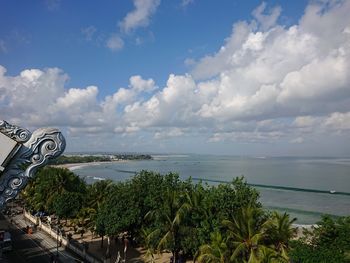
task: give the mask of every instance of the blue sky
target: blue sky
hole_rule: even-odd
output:
[[[69,86],[76,87],[83,87],[89,85],[96,85],[100,87],[101,96],[105,95],[118,88],[127,85],[130,76],[137,74],[155,79],[159,85],[164,85],[170,73],[183,74],[187,72],[188,68],[184,62],[187,58],[198,59],[219,49],[225,38],[230,35],[233,23],[239,20],[249,20],[253,19],[251,12],[262,2],[258,1],[240,1],[224,0],[219,4],[215,1],[191,1],[184,7],[181,1],[164,1],[157,7],[157,11],[150,17],[150,21],[147,27],[140,26],[128,34],[123,33],[118,26],[118,22],[122,21],[127,13],[133,10],[133,2],[113,0],[102,3],[82,1],[2,1],[2,7],[0,13],[2,26],[0,33],[7,46],[8,52],[1,54],[1,60],[11,75],[17,74],[24,69],[35,68],[59,67],[69,74],[70,78]],[[287,7],[281,20],[289,24],[298,21],[305,7],[305,1],[297,1],[293,6]],[[125,43],[122,50],[113,52],[106,47],[106,41],[113,34],[119,35]],[[282,5],[277,1],[272,1],[269,6]],[[139,40],[143,44],[136,44]]]
[[[64,133],[68,143],[67,151],[110,151],[185,152],[246,155],[349,155],[350,105],[349,69],[350,21],[346,12],[350,12],[350,6],[348,1],[217,1],[182,0],[78,1],[53,0],[31,1],[0,0],[0,118],[33,129],[43,126],[58,126]]]

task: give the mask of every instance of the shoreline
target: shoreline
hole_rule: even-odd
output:
[[[54,165],[50,165],[51,167],[64,168],[68,169],[68,170],[72,171],[83,168],[91,166],[96,166],[104,164],[115,163],[128,162],[132,160],[114,160],[112,161],[103,161],[93,162],[75,163],[70,163]]]

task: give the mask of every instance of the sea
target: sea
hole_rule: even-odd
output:
[[[260,192],[260,201],[266,209],[289,213],[291,217],[297,218],[297,223],[303,225],[315,224],[321,219],[322,215],[327,214],[336,217],[350,215],[350,158],[330,158],[268,157],[264,156],[248,157],[184,154],[185,155],[171,155],[153,155],[153,160],[145,160],[104,163],[97,165],[73,167],[74,172],[85,179],[89,183],[99,180],[110,179],[116,181],[124,181],[129,179],[141,170],[155,171],[164,174],[170,172],[177,172],[182,179],[192,178],[194,182],[202,181],[203,183],[214,184],[230,182],[236,177],[244,176],[245,180]]]

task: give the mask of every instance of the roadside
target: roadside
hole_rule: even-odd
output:
[[[3,262],[11,262],[28,263],[42,262],[46,263],[53,262],[58,254],[58,261],[64,263],[83,262],[82,259],[65,250],[64,247],[57,246],[56,240],[54,240],[43,232],[38,230],[34,231],[30,234],[26,233],[26,229],[30,224],[18,210],[14,210],[11,217],[0,214],[0,227],[10,232],[13,240],[13,250],[10,252],[3,253]]]
[[[25,261],[16,260],[12,260],[8,262],[30,262],[52,262],[52,256],[56,255],[58,250],[59,258],[59,262],[67,263],[78,262],[84,262],[82,258],[76,255],[69,250],[65,250],[64,244],[57,249],[57,244],[62,243],[45,233],[44,228],[48,226],[46,223],[41,222],[43,229],[38,228],[30,228],[34,231],[30,234],[25,233],[28,231],[27,226],[32,226],[35,221],[35,217],[31,216],[26,213],[31,219],[25,217],[25,214],[20,206],[14,204],[8,208],[13,216],[6,216],[5,224],[3,228],[11,228],[12,232],[16,232],[24,239],[28,242],[20,248],[17,249],[18,240],[15,240],[16,246],[16,251],[20,250]],[[74,243],[81,247],[86,246],[88,253],[97,259],[103,262],[106,257],[107,246],[108,246],[107,238],[104,238],[103,246],[101,246],[101,237],[94,236],[90,231],[86,232],[83,236],[67,226],[63,228],[66,235],[71,234]],[[110,258],[104,262],[115,262],[119,251],[122,260],[124,258],[124,248],[121,239],[110,239]],[[126,262],[145,262],[144,256],[145,258],[146,251],[141,247],[135,247],[129,246],[126,257]],[[170,253],[164,253],[160,255],[154,255],[154,262],[159,263],[168,263],[170,260]],[[43,259],[36,258],[31,261],[31,258],[34,254],[43,256]],[[34,252],[32,248],[29,256],[26,254],[29,247],[36,247]]]

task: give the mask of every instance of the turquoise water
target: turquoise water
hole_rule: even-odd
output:
[[[350,215],[350,195],[329,194],[330,191],[350,193],[350,158],[279,158],[259,157],[255,158],[249,157],[216,156],[202,155],[160,155],[154,156],[154,160],[110,163],[79,168],[73,171],[86,179],[88,183],[106,178],[118,181],[126,180],[136,172],[143,170],[150,170],[162,173],[173,172],[178,172],[181,178],[186,179],[190,177],[213,181],[230,181],[235,177],[243,175],[249,184],[257,184],[319,190],[323,190],[328,193],[318,193],[306,191],[296,191],[280,189],[273,189],[257,187],[261,195],[261,201],[265,207],[290,213],[293,217],[297,217],[300,224],[309,224],[317,222],[323,213],[337,216]]]

